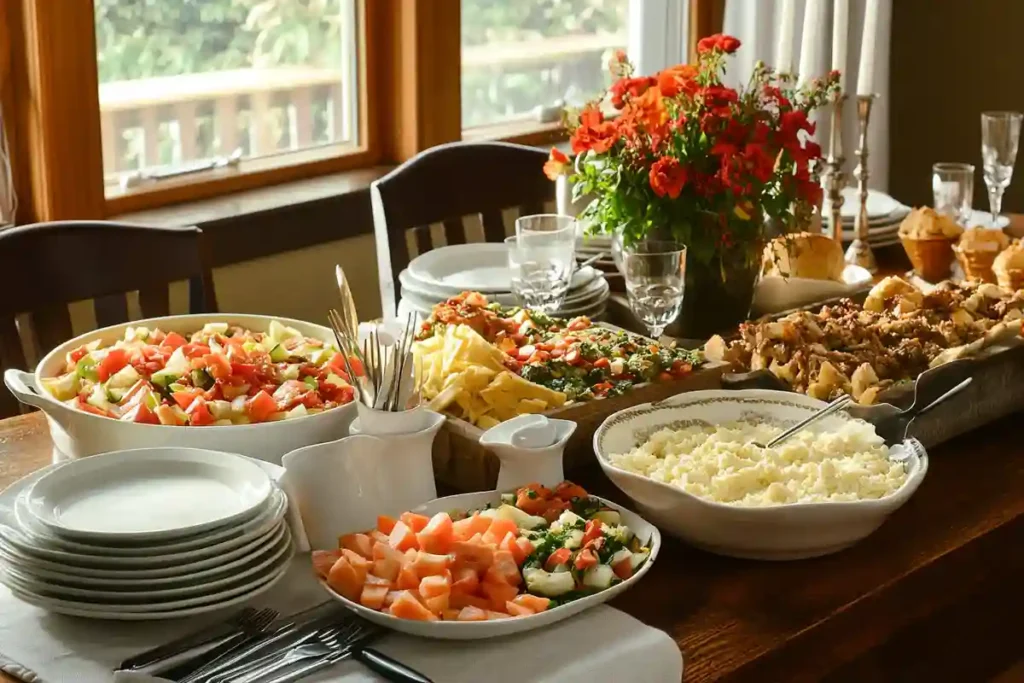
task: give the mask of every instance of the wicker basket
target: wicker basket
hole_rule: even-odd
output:
[[[915,271],[920,277],[929,282],[936,283],[950,276],[953,259],[953,246],[957,238],[944,238],[918,239],[905,236],[900,237],[905,250],[913,265]]]
[[[953,251],[963,270],[965,279],[974,279],[990,283],[996,283],[997,279],[992,267],[994,260],[998,254],[998,250],[963,250],[954,246]]]

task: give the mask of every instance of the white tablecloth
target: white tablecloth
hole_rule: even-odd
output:
[[[676,683],[682,680],[683,661],[677,646],[664,632],[648,627],[621,611],[602,605],[552,626],[516,636],[482,641],[439,641],[389,634],[373,645],[439,683],[623,683]],[[112,669],[126,657],[222,618],[223,614],[164,622],[117,622],[89,620],[52,614],[14,598],[6,587],[0,586],[0,669],[31,683],[107,683],[113,679]],[[253,604],[274,607],[286,614],[300,612],[324,600],[324,592],[311,577],[308,556],[297,556],[287,576],[271,591]],[[311,682],[364,683],[384,681],[357,663],[345,662],[306,680]],[[131,677],[135,681],[157,679]]]

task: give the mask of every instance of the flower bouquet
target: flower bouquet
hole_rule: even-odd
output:
[[[745,87],[739,90],[723,85],[726,57],[741,47],[738,39],[720,34],[700,40],[696,65],[679,65],[650,76],[636,76],[621,50],[614,56],[610,67],[617,80],[601,98],[566,116],[575,163],[554,148],[544,170],[551,177],[569,173],[575,198],[591,194],[594,198],[580,216],[597,231],[619,234],[626,247],[640,240],[669,238],[687,245],[687,287],[681,319],[684,335],[699,339],[744,320],[749,312],[768,226],[785,233],[804,227],[823,197],[819,180],[821,148],[808,137],[815,131],[807,113],[829,100],[838,89],[838,71],[798,88],[790,74],[778,74],[759,61]],[[607,97],[618,115],[606,118],[599,105]]]

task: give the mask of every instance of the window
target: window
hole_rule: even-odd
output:
[[[629,0],[461,0],[461,108],[463,129],[533,120],[539,123],[559,120],[559,103],[579,104],[594,97],[610,83],[606,66],[613,50],[626,48]]]
[[[268,165],[294,164],[297,159],[287,153],[334,145],[333,156],[352,150],[359,144],[357,69],[357,12],[353,0],[94,0],[104,185],[108,197],[145,183],[145,178],[270,157]]]

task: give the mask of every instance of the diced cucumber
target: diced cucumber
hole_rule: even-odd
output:
[[[605,589],[609,587],[616,576],[612,568],[608,565],[598,564],[589,568],[584,572],[583,579],[583,584],[586,586],[601,589]]]
[[[643,549],[632,553],[631,560],[633,572],[636,571],[646,562],[650,555],[650,551],[646,549]]]
[[[76,375],[83,379],[89,379],[95,381],[99,378],[95,369],[96,361],[91,355],[85,355],[76,363],[75,370]]]
[[[632,531],[628,527],[621,525],[613,526],[605,530],[605,534],[609,537],[614,539],[620,542],[624,545],[628,544],[633,535]]]
[[[269,353],[271,361],[276,362],[285,362],[291,355],[287,349],[281,344],[277,342],[272,348]]]
[[[501,503],[509,505],[514,505],[516,501],[516,495],[513,493],[502,493],[501,496]],[[330,383],[330,375],[327,382]]]
[[[142,377],[132,365],[126,365],[108,378],[107,383],[108,388],[116,388],[125,389],[130,387],[136,383]]]
[[[248,397],[245,395],[240,395],[231,400],[231,412],[237,415],[246,415],[246,405]]]
[[[575,582],[570,572],[550,573],[538,568],[530,568],[523,571],[524,578],[529,592],[549,597],[556,597],[571,591],[575,588]]]
[[[252,353],[253,351],[264,350],[261,344],[257,342],[249,340],[242,343],[242,349],[248,353]]]
[[[572,529],[566,536],[564,543],[564,547],[573,550],[578,548],[581,546],[584,534],[583,530],[576,529]]]
[[[234,424],[231,419],[218,419],[211,424],[214,426],[230,426]]]
[[[101,384],[94,385],[90,394],[86,399],[86,402],[91,405],[102,410],[109,411],[114,407],[107,399],[106,392]]]
[[[344,380],[339,376],[333,373],[334,372],[329,372],[327,377],[324,383],[333,386],[344,387],[349,386],[349,383]],[[513,495],[513,499],[512,503],[514,503],[514,494],[510,494]],[[503,498],[504,501],[504,495]]]
[[[563,527],[575,527],[577,526],[582,527],[585,523],[583,519],[570,510],[564,510],[556,521]]]
[[[161,404],[161,400],[160,395],[153,391],[147,391],[143,399],[146,405],[150,410],[154,410]]]
[[[127,393],[127,389],[119,387],[110,387],[108,383],[105,387],[106,394],[109,401],[113,403],[120,403],[123,398],[125,393]]]
[[[201,332],[212,334],[220,334],[222,335],[226,333],[228,329],[228,323],[224,322],[212,322],[204,325]]]
[[[178,406],[159,405],[154,411],[161,425],[172,425],[170,426],[184,425],[186,416],[183,410],[180,414],[174,409]]]
[[[171,394],[187,390],[190,388],[183,384],[176,382],[169,384],[167,388]]]
[[[165,368],[152,374],[150,379],[154,384],[165,388],[180,379],[181,375]]]
[[[173,351],[165,365],[164,370],[176,373],[180,376],[186,374],[190,368],[190,364],[189,360],[185,355],[181,346]]]
[[[593,519],[598,520],[609,526],[618,526],[621,522],[621,518],[619,512],[614,510],[601,510],[593,515]]]
[[[268,330],[268,334],[270,338],[279,343],[291,338],[298,337],[302,337],[301,333],[294,329],[286,326],[275,320],[270,323]]]
[[[325,348],[313,349],[307,346],[308,354],[307,356],[313,364],[320,366],[328,362],[333,357],[334,352]]]
[[[303,382],[312,390],[316,390],[320,387],[315,377],[308,376],[303,378]]]
[[[542,526],[546,526],[546,521],[543,517],[533,516],[518,508],[513,505],[505,503],[500,506],[497,513],[498,518],[506,519],[515,523],[519,528],[532,529]]]
[[[293,418],[306,416],[308,412],[306,408],[303,404],[299,404],[286,413],[286,417],[289,419]]]
[[[207,406],[211,414],[214,419],[221,419],[230,418],[233,412],[231,402],[223,400],[213,400],[207,402]]]
[[[124,340],[125,342],[138,341],[146,342],[152,332],[149,329],[143,326],[126,328]]]
[[[288,364],[281,371],[281,376],[282,380],[293,380],[298,379],[300,368],[300,364]]]
[[[201,369],[191,370],[190,376],[193,386],[203,389],[208,389],[213,386],[214,381],[206,371]]]
[[[75,397],[80,390],[81,383],[80,378],[75,372],[70,372],[60,377],[48,378],[42,378],[42,386],[55,398],[62,401],[68,400]]]

